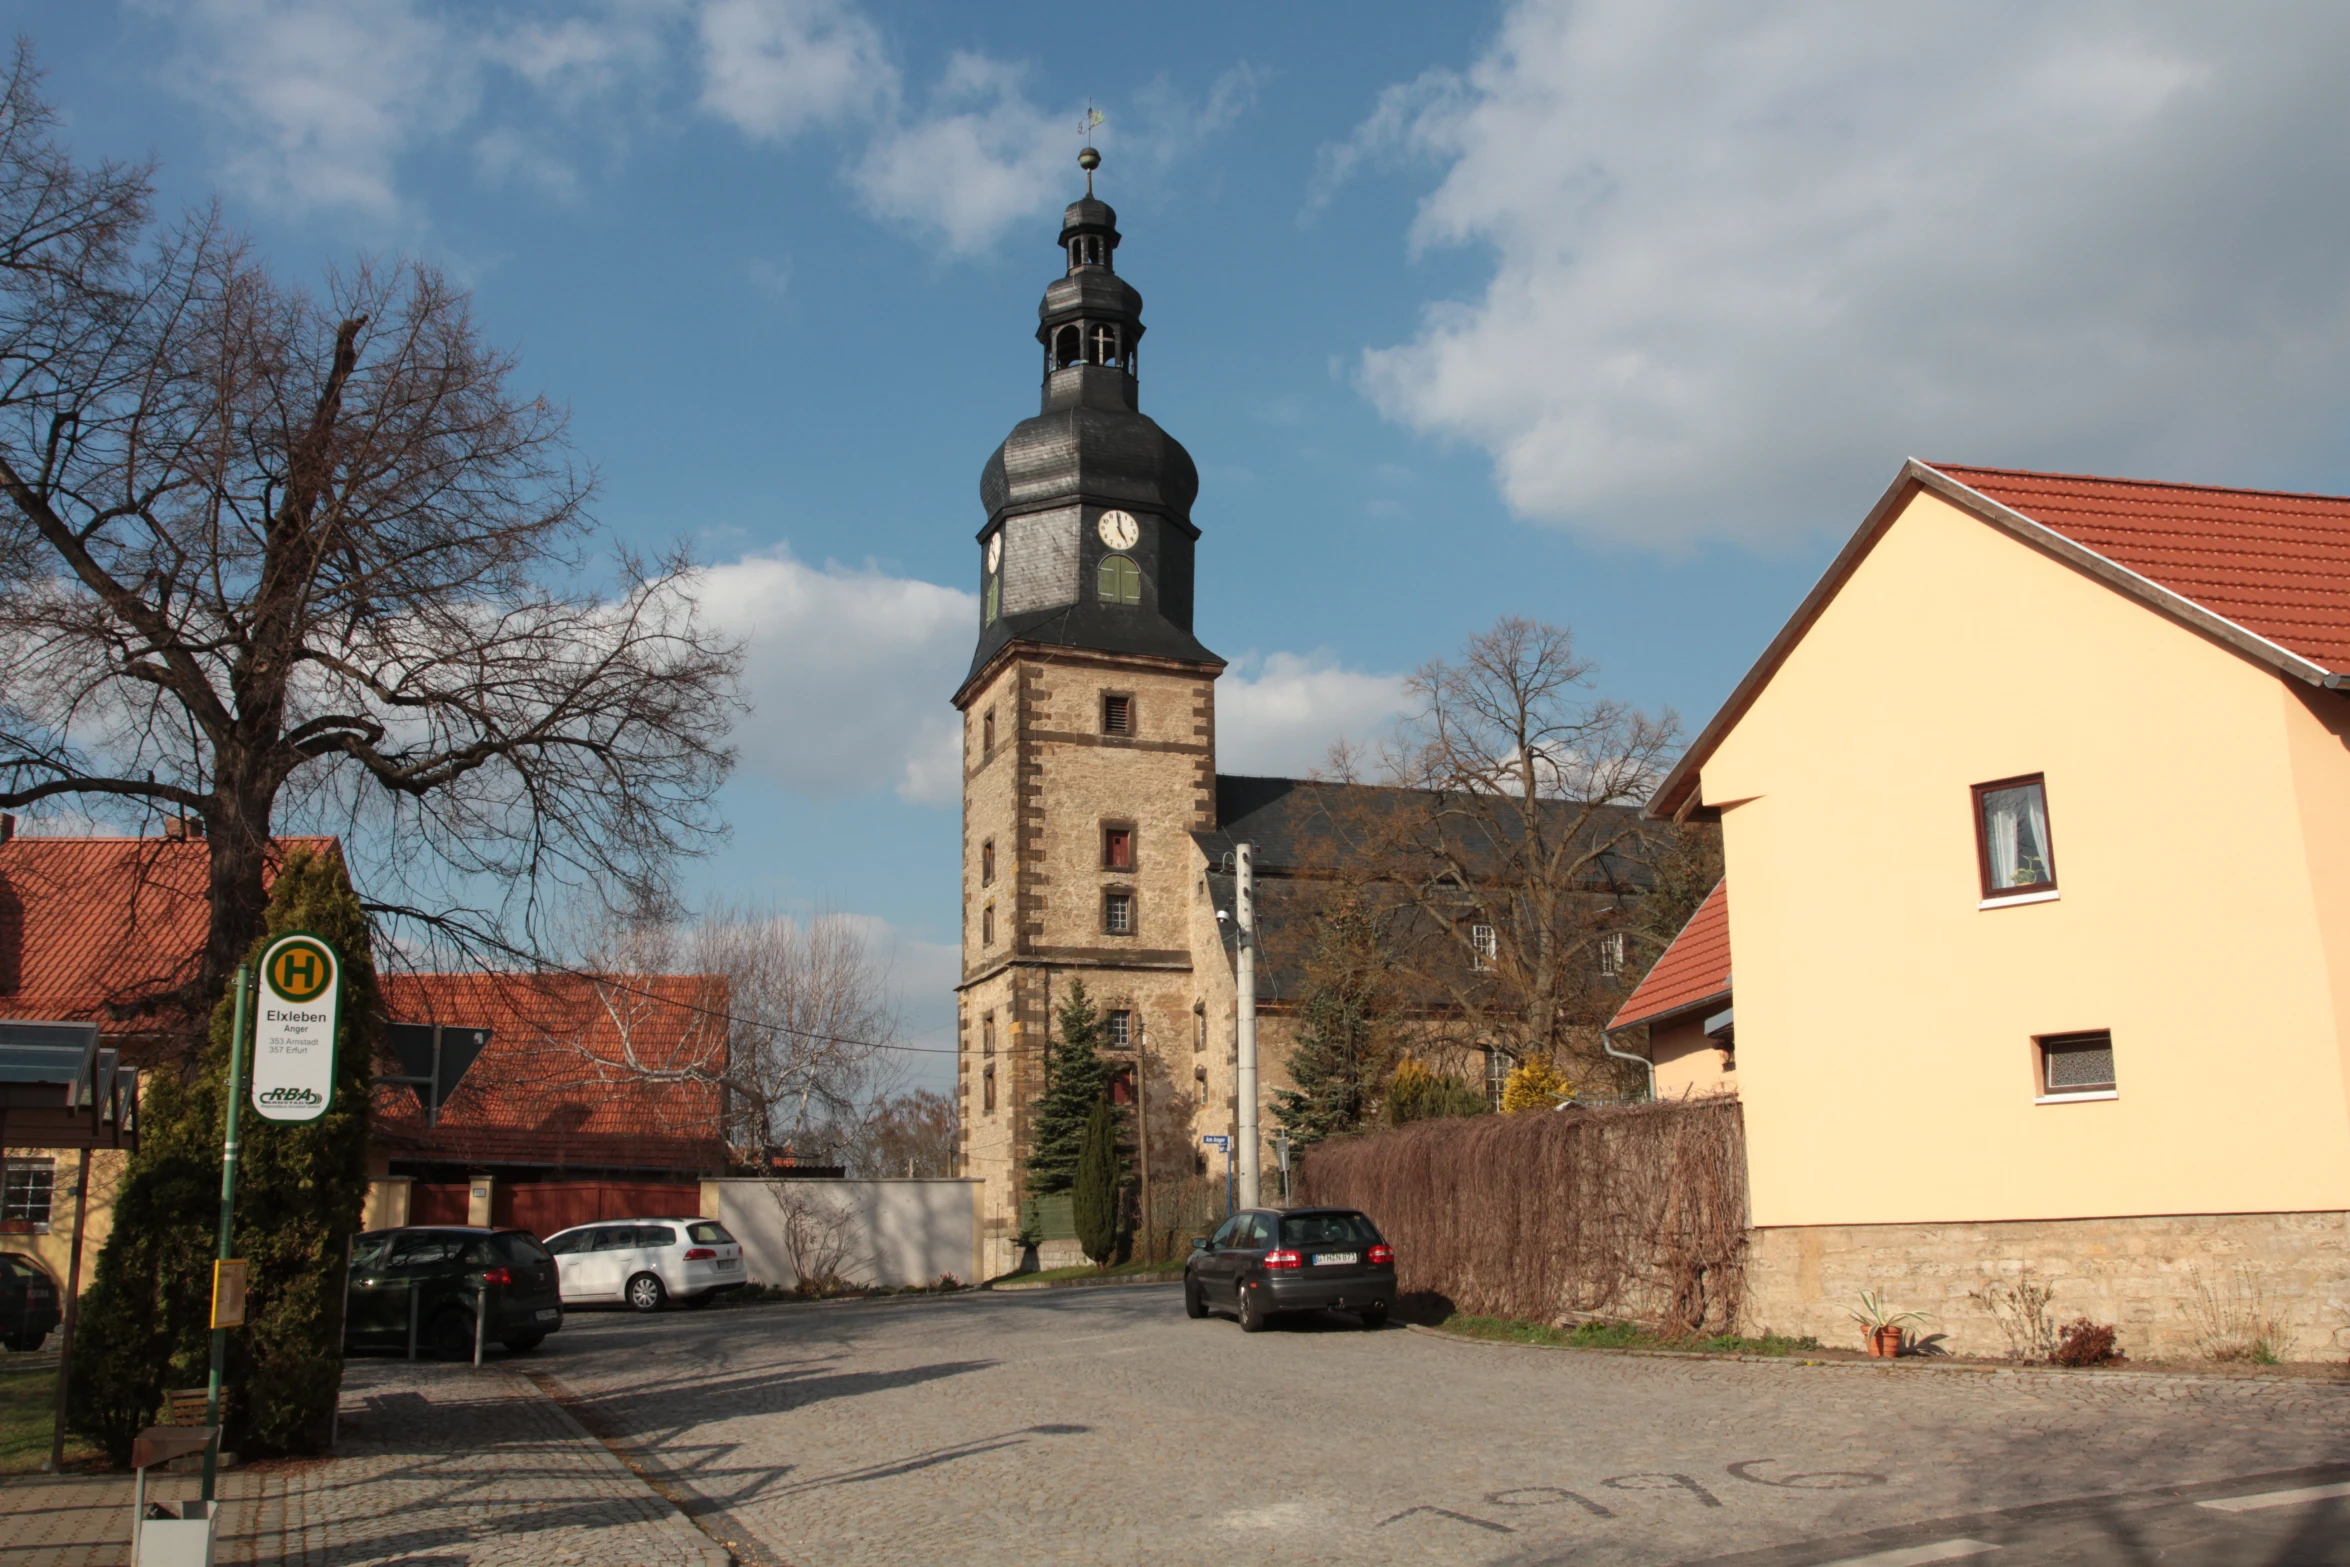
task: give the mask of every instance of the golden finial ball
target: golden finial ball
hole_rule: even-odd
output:
[[[1089,145],[1081,151],[1078,157],[1079,167],[1089,174],[1098,168],[1101,162],[1100,152]]]

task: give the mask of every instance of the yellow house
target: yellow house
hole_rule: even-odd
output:
[[[2114,1322],[2131,1354],[2315,1357],[2350,1341],[2350,500],[1911,463],[1661,787],[1651,812],[1720,819],[1727,865],[1725,992],[1735,953],[1735,1081],[1746,1115],[1755,1242],[1748,1288],[1752,1325],[1849,1341],[1854,1297],[1877,1288],[1961,1352],[2027,1348],[2038,1327],[2024,1284],[2054,1290],[2041,1319]]]

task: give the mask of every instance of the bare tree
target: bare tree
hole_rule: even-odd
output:
[[[214,215],[152,230],[145,168],[78,169],[59,145],[23,48],[0,96],[0,659],[0,807],[68,800],[87,810],[192,816],[210,843],[210,935],[180,1002],[215,993],[261,926],[266,846],[273,832],[305,826],[345,833],[384,912],[424,919],[446,933],[528,948],[554,884],[641,906],[665,896],[667,866],[710,833],[709,798],[728,768],[736,651],[699,623],[684,561],[608,560],[609,589],[588,587],[590,477],[570,453],[564,412],[510,386],[516,361],[482,341],[465,296],[427,266],[405,263],[329,277],[322,298],[278,284]]]
[[[1639,809],[1673,752],[1678,721],[1590,693],[1594,666],[1577,656],[1567,629],[1507,616],[1468,641],[1457,661],[1433,660],[1410,677],[1415,706],[1386,753],[1387,772],[1416,795],[1410,807],[1369,815],[1364,830],[1381,836],[1364,861],[1404,917],[1389,919],[1400,981],[1434,1032],[1495,1047],[1516,1058],[1539,1054],[1604,1073],[1595,1030],[1659,946],[1637,903],[1653,877],[1646,865],[1675,835],[1643,820]]]
[[[842,1130],[838,1156],[850,1176],[862,1178],[943,1177],[953,1176],[958,1124],[955,1103],[946,1095],[924,1088],[874,1098]]]

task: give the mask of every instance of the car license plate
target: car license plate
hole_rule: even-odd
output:
[[[741,1268],[741,1258],[723,1258],[718,1260],[717,1265],[720,1270],[732,1270]]]
[[[559,1316],[559,1309],[543,1308],[536,1311],[536,1319],[541,1321],[554,1320]]]
[[[1359,1253],[1355,1252],[1317,1254],[1313,1260],[1316,1265],[1347,1265],[1359,1263]]]

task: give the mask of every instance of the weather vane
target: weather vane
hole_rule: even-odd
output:
[[[1087,199],[1093,199],[1093,173],[1100,166],[1101,156],[1092,144],[1093,130],[1105,121],[1105,116],[1094,107],[1089,97],[1088,107],[1081,122],[1081,129],[1087,143],[1080,153],[1078,160],[1080,167],[1085,171],[1087,180]]]

